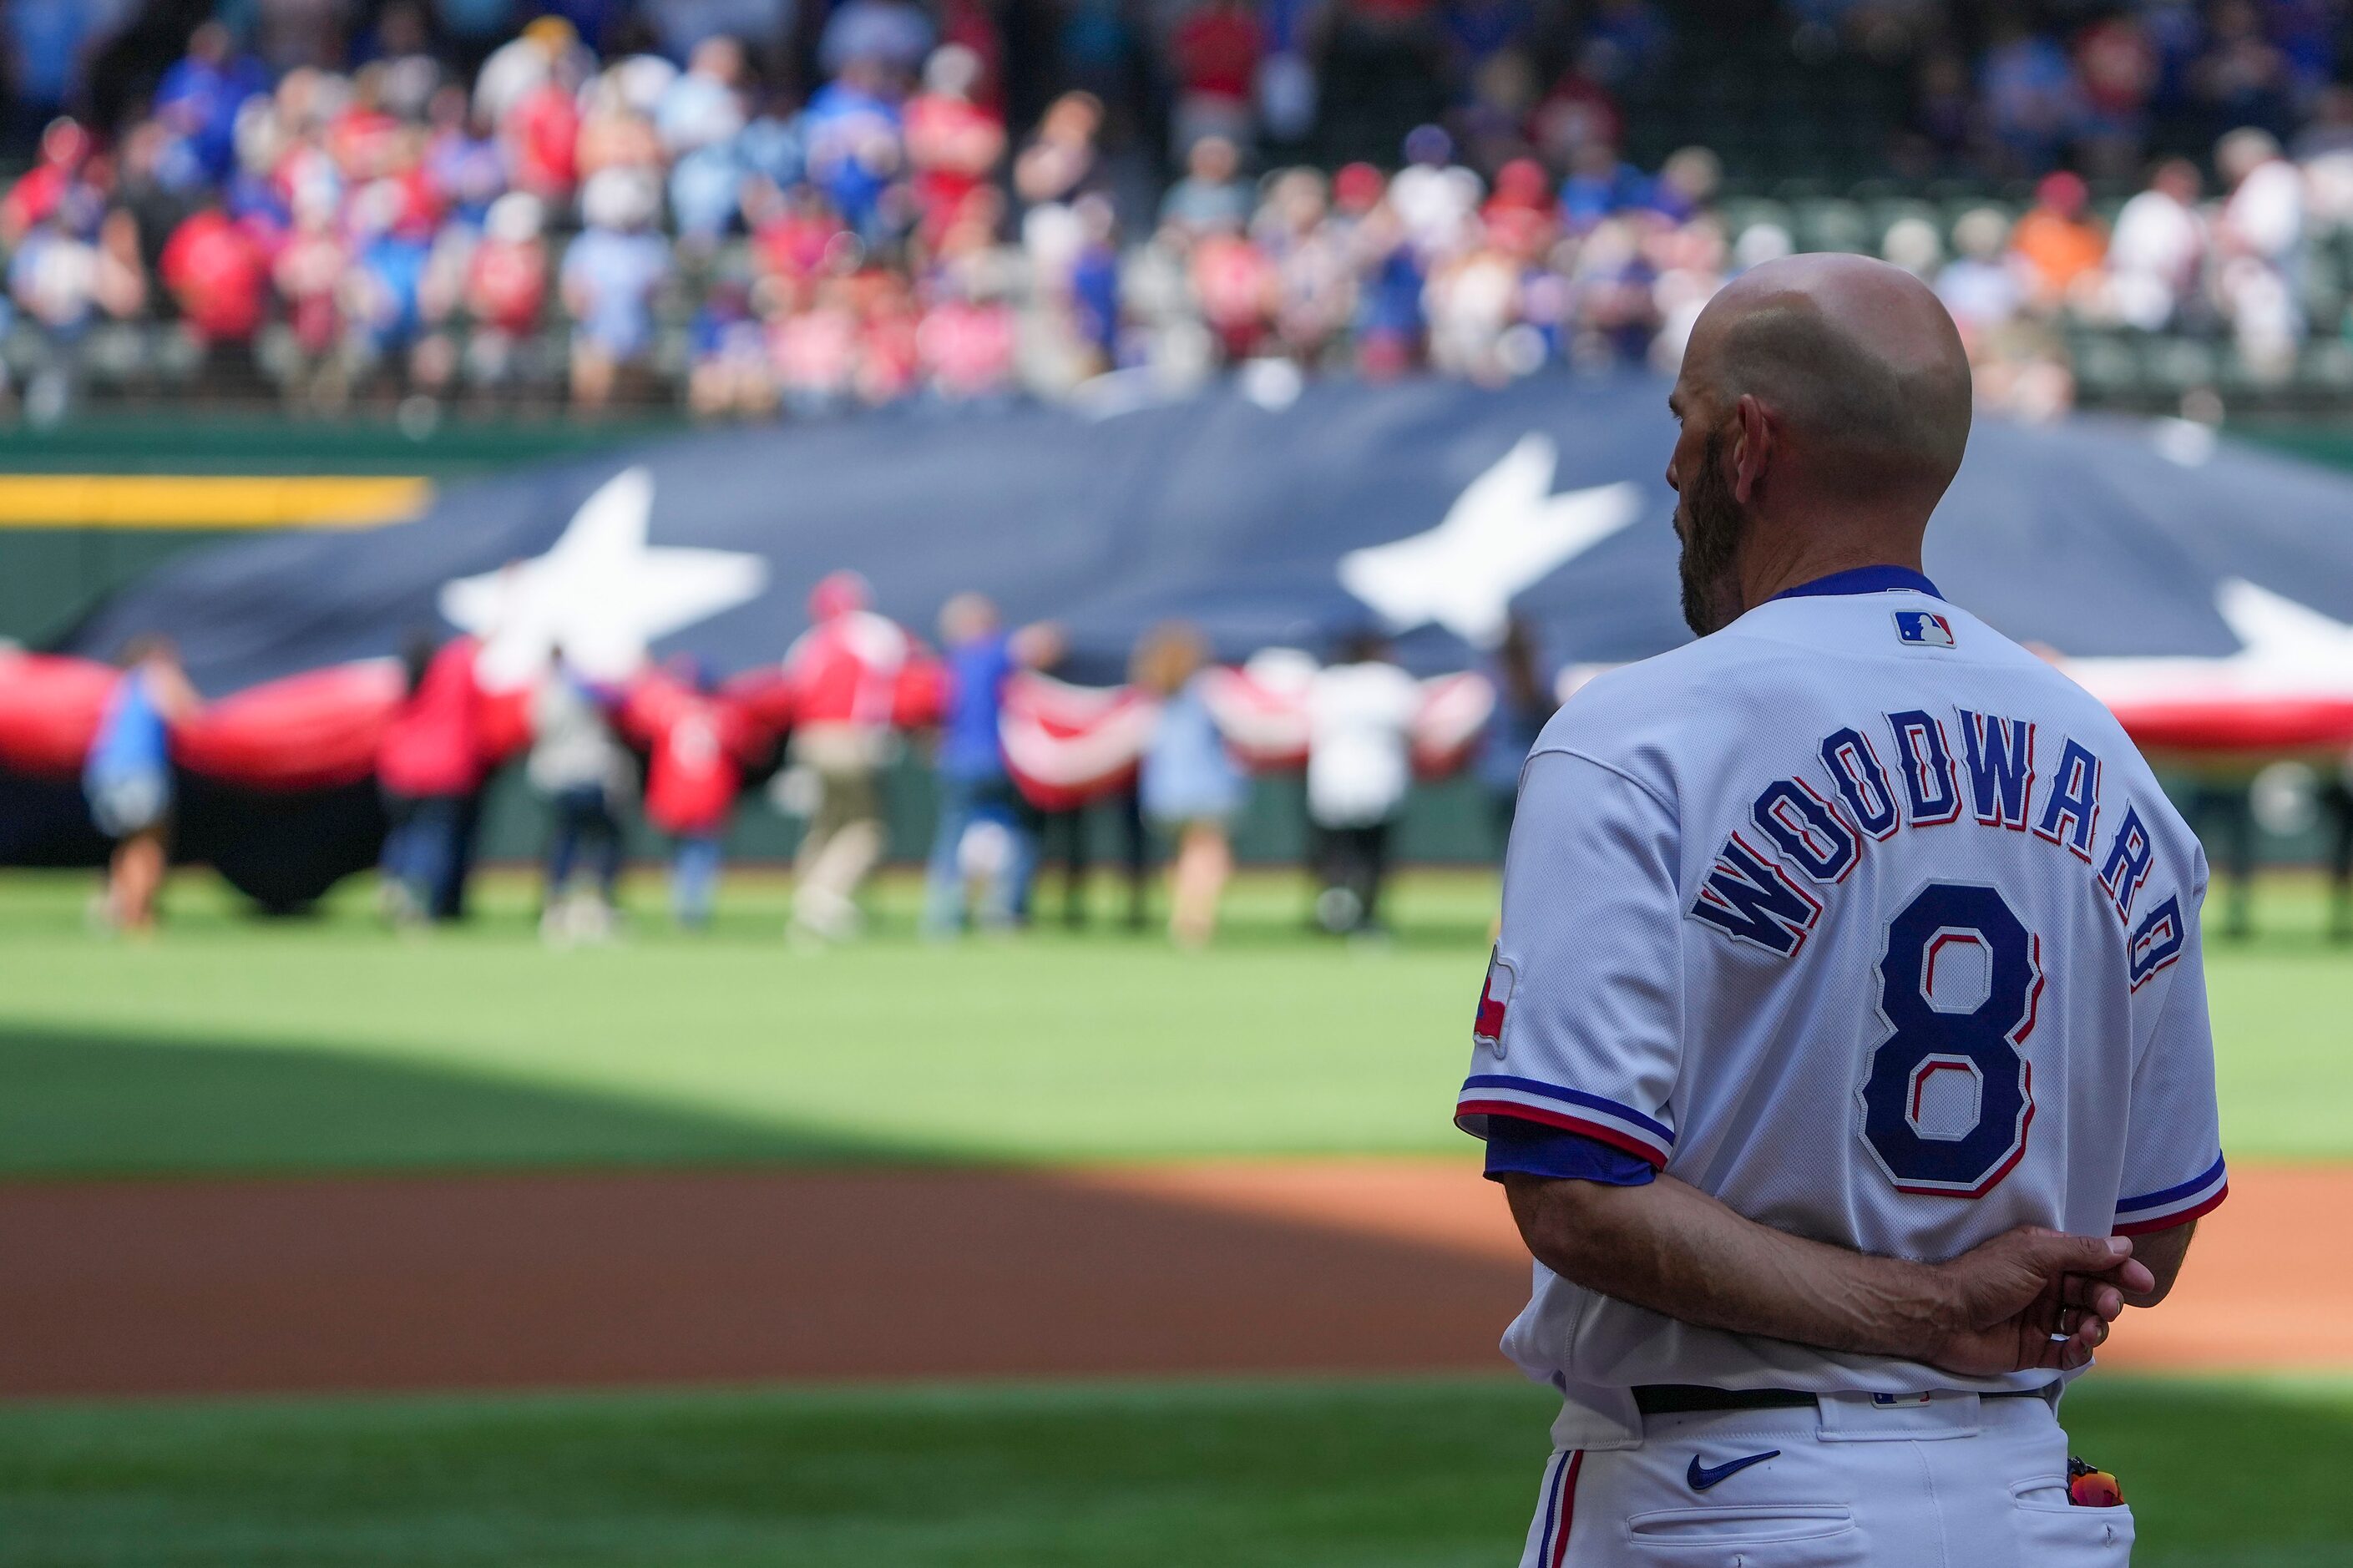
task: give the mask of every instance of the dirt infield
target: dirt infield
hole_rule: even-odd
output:
[[[1461,1161],[1341,1160],[1018,1172],[673,1173],[0,1185],[0,1394],[25,1396],[357,1389],[553,1386],[742,1380],[1493,1369],[1495,1336],[1525,1294],[1527,1266],[1496,1192]],[[2139,1368],[2353,1367],[2353,1318],[2338,1306],[2353,1282],[2353,1238],[2313,1223],[2353,1205],[2353,1169],[2253,1169],[2236,1173],[2232,1199],[2209,1222],[2173,1303],[2132,1321],[2105,1360]]]

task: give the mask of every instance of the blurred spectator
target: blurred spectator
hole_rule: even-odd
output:
[[[295,363],[284,381],[288,397],[299,405],[330,412],[343,407],[347,389],[347,365],[343,355],[342,297],[351,259],[332,204],[310,195],[297,204],[294,230],[285,239],[272,267],[272,279],[286,310],[288,334]]]
[[[97,193],[88,172],[93,144],[87,130],[72,119],[58,119],[43,129],[36,163],[12,184],[5,198],[0,198],[0,242],[14,247],[37,225],[52,219],[75,195],[86,200]]]
[[[2215,304],[2231,328],[2241,358],[2258,379],[2276,380],[2290,371],[2305,327],[2295,273],[2305,228],[2303,177],[2268,132],[2250,127],[2230,132],[2216,147],[2215,164],[2228,192],[2213,230]]]
[[[2025,294],[2017,272],[2005,259],[2010,231],[2009,220],[1997,209],[1983,206],[1968,213],[1955,225],[1954,237],[1957,255],[1937,276],[1936,289],[1967,341],[1973,341],[2012,318],[2023,305]]]
[[[670,277],[669,247],[650,228],[660,199],[649,179],[639,171],[617,167],[600,172],[583,191],[582,207],[588,225],[565,252],[561,285],[566,310],[575,324],[571,365],[573,402],[585,412],[601,409],[611,400],[620,373],[644,364],[653,344],[653,297]]]
[[[1198,630],[1189,626],[1170,622],[1149,630],[1136,648],[1131,678],[1134,685],[1161,703],[1159,718],[1143,755],[1139,784],[1142,811],[1156,831],[1175,840],[1169,929],[1171,939],[1180,947],[1199,948],[1214,936],[1222,891],[1231,873],[1230,826],[1245,804],[1248,784],[1230,756],[1208,705],[1203,679],[1210,650]]]
[[[947,667],[946,702],[934,763],[939,803],[934,840],[927,865],[923,931],[934,939],[953,935],[970,920],[985,930],[1008,930],[1024,909],[1036,853],[1032,813],[1013,786],[1002,752],[999,725],[1007,684],[1019,669],[1050,664],[1059,653],[1060,637],[1050,628],[1034,626],[1008,633],[991,601],[968,592],[951,598],[941,611],[940,632]]]
[[[2119,213],[2107,259],[2110,294],[2116,316],[2124,322],[2149,332],[2171,327],[2194,296],[2207,247],[2206,224],[2198,208],[2200,181],[2196,165],[2181,158],[2162,162],[2151,174],[2147,187],[2126,203]]]
[[[537,197],[518,190],[501,195],[488,208],[481,238],[468,257],[463,286],[463,310],[472,327],[466,347],[468,374],[478,384],[494,388],[511,380],[524,343],[540,321],[547,292],[549,264],[541,232],[541,206]]]
[[[554,943],[604,940],[612,934],[617,912],[617,886],[623,849],[618,810],[635,783],[629,758],[618,741],[608,710],[618,697],[578,668],[559,647],[531,692],[532,742],[525,766],[526,779],[547,804],[551,823],[541,926],[542,937]],[[575,894],[571,879],[585,858],[592,885]]]
[[[1378,930],[1379,900],[1388,872],[1389,836],[1410,784],[1409,731],[1420,707],[1420,688],[1391,658],[1385,638],[1366,632],[1345,638],[1334,663],[1315,672],[1307,697],[1309,736],[1307,801],[1321,887],[1315,904],[1317,922],[1328,932],[1348,935]]]
[[[2208,45],[2191,70],[2195,91],[2221,125],[2253,127],[2274,132],[2284,132],[2293,114],[2292,82],[2289,59],[2267,34],[2263,9],[2251,0],[2219,0],[2208,9]]]
[[[251,233],[216,207],[195,213],[175,230],[159,259],[159,273],[177,303],[184,322],[198,342],[208,347],[248,345],[265,318],[269,280],[267,253]]]
[[[1093,94],[1082,91],[1061,94],[1046,110],[1034,135],[1022,151],[1014,169],[1014,187],[1021,201],[1032,207],[1069,204],[1085,194],[1101,192],[1104,182],[1098,144],[1103,119],[1103,105]]]
[[[1356,306],[1356,276],[1348,226],[1334,220],[1324,176],[1310,169],[1291,169],[1273,178],[1252,225],[1252,237],[1273,268],[1273,321],[1281,348],[1294,361],[1308,367],[1322,364],[1346,329]]]
[[[1204,138],[1216,137],[1236,145],[1249,144],[1254,135],[1254,101],[1264,38],[1255,8],[1248,0],[1200,0],[1175,27],[1169,42],[1176,90],[1171,133],[1172,146],[1187,153]]]
[[[238,53],[230,29],[221,21],[200,24],[190,37],[186,56],[168,68],[157,85],[150,111],[154,121],[172,138],[177,155],[186,161],[182,181],[192,175],[216,184],[227,178],[236,158],[235,132],[238,112],[248,99],[269,92],[269,76],[259,60]]]
[[[975,100],[982,69],[980,56],[961,44],[949,44],[934,51],[925,67],[923,90],[909,101],[904,117],[907,157],[913,173],[913,195],[923,236],[936,244],[1000,164],[1008,143],[1001,116]]]
[[[1882,239],[1881,258],[1932,283],[1938,275],[1945,260],[1943,244],[1936,224],[1919,216],[1905,216],[1892,224]]]
[[[2148,132],[2148,101],[2158,87],[2162,61],[2142,17],[2130,9],[2118,8],[2092,22],[2075,37],[2074,55],[2083,92],[2083,115],[2078,132],[2085,162],[2095,172],[2111,175],[2127,173],[2137,161]]]
[[[2047,311],[2055,310],[2097,281],[2108,242],[2105,228],[2089,212],[2089,191],[2081,177],[2063,172],[2048,174],[2037,184],[2035,203],[2019,220],[2010,234],[2010,246],[2021,267],[2030,306]]]
[[[1161,221],[1187,238],[1216,233],[1237,234],[1243,228],[1251,209],[1251,187],[1240,175],[1240,155],[1235,142],[1221,134],[1203,134],[1193,142],[1186,157],[1186,175],[1170,187],[1161,205]]]
[[[122,670],[106,701],[85,763],[83,786],[94,826],[113,843],[101,912],[107,927],[142,936],[153,929],[158,898],[167,873],[174,791],[169,731],[196,712],[202,702],[182,668],[174,644],[162,637],[142,637],[125,648]]]
[[[852,232],[870,244],[885,237],[902,215],[894,195],[905,166],[900,101],[889,72],[877,62],[860,56],[849,61],[839,77],[814,95],[803,118],[807,175]]]
[[[764,328],[754,313],[751,289],[738,279],[715,280],[698,307],[690,331],[689,409],[703,418],[732,416],[758,416],[772,412],[778,399]]]
[[[1566,165],[1581,147],[1599,142],[1613,147],[1622,144],[1625,119],[1603,79],[1615,68],[1607,46],[1589,42],[1541,100],[1531,116],[1530,130],[1537,150],[1556,167]]]
[[[1987,125],[1998,150],[2015,167],[2030,170],[2048,168],[2079,129],[2084,111],[2082,90],[2072,60],[2054,37],[2032,30],[2017,12],[1998,13],[1990,27],[1991,41],[1979,69],[1979,89],[1984,100]]]
[[[623,710],[624,726],[648,746],[645,816],[651,826],[672,838],[670,893],[674,919],[687,931],[705,930],[714,909],[728,822],[742,784],[744,763],[753,744],[752,725],[740,708],[712,690],[709,672],[690,656],[683,656],[632,683]]]
[[[738,216],[740,189],[744,172],[734,144],[749,121],[744,93],[744,63],[743,47],[733,37],[719,35],[697,45],[686,71],[676,76],[655,100],[654,123],[663,153],[673,163],[668,186],[672,220],[681,239],[699,251],[710,251],[731,230]]]
[[[937,395],[951,401],[974,401],[1002,395],[1011,390],[1015,370],[1016,326],[1013,312],[1004,300],[981,289],[952,284],[923,317],[915,336],[920,370]]]
[[[860,574],[844,570],[826,576],[810,594],[811,626],[784,655],[783,673],[793,689],[797,721],[790,742],[790,759],[815,783],[815,805],[798,849],[792,922],[796,933],[822,942],[854,937],[863,921],[856,896],[885,847],[879,779],[897,747],[894,725],[901,679],[919,648],[902,626],[871,610],[871,591]]]
[[[1454,163],[1452,140],[1441,127],[1428,124],[1413,131],[1405,142],[1406,164],[1388,183],[1388,200],[1419,253],[1427,259],[1450,254],[1468,241],[1483,191],[1482,184],[1475,173]]]

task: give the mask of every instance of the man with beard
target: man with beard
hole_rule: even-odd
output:
[[[1751,269],[1698,318],[1670,405],[1683,426],[1671,463],[1685,614],[1699,641],[1590,682],[1547,724],[1524,771],[1497,944],[1477,1012],[1472,1066],[1458,1104],[1535,1258],[1534,1297],[1505,1336],[1506,1353],[1565,1400],[1522,1562],[1530,1568],[1627,1563],[2122,1565],[2134,1529],[2115,1479],[2070,1460],[2056,1406],[2126,1308],[2154,1306],[2170,1289],[2196,1220],[2225,1194],[2197,919],[2207,872],[2197,845],[2110,714],[2044,663],[1940,596],[1921,570],[1924,530],[1962,458],[1970,416],[1970,376],[1957,330],[1936,297],[1904,271],[1857,257],[1802,256]]]

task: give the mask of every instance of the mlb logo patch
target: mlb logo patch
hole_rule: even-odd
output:
[[[1900,642],[1907,645],[1949,648],[1957,646],[1951,622],[1941,614],[1917,610],[1897,610],[1893,615]]]
[[[1500,1058],[1504,1053],[1503,1038],[1508,1006],[1516,983],[1516,972],[1511,963],[1501,958],[1499,950],[1493,953],[1474,1020],[1473,1046],[1485,1047]]]

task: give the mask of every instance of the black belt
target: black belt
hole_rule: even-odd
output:
[[[1781,1388],[1732,1390],[1689,1384],[1651,1384],[1633,1387],[1632,1394],[1638,1408],[1644,1415],[1652,1415],[1813,1406],[1818,1401],[1817,1394]],[[2044,1397],[2044,1390],[2039,1389],[1994,1391],[1981,1394],[1983,1398]]]

